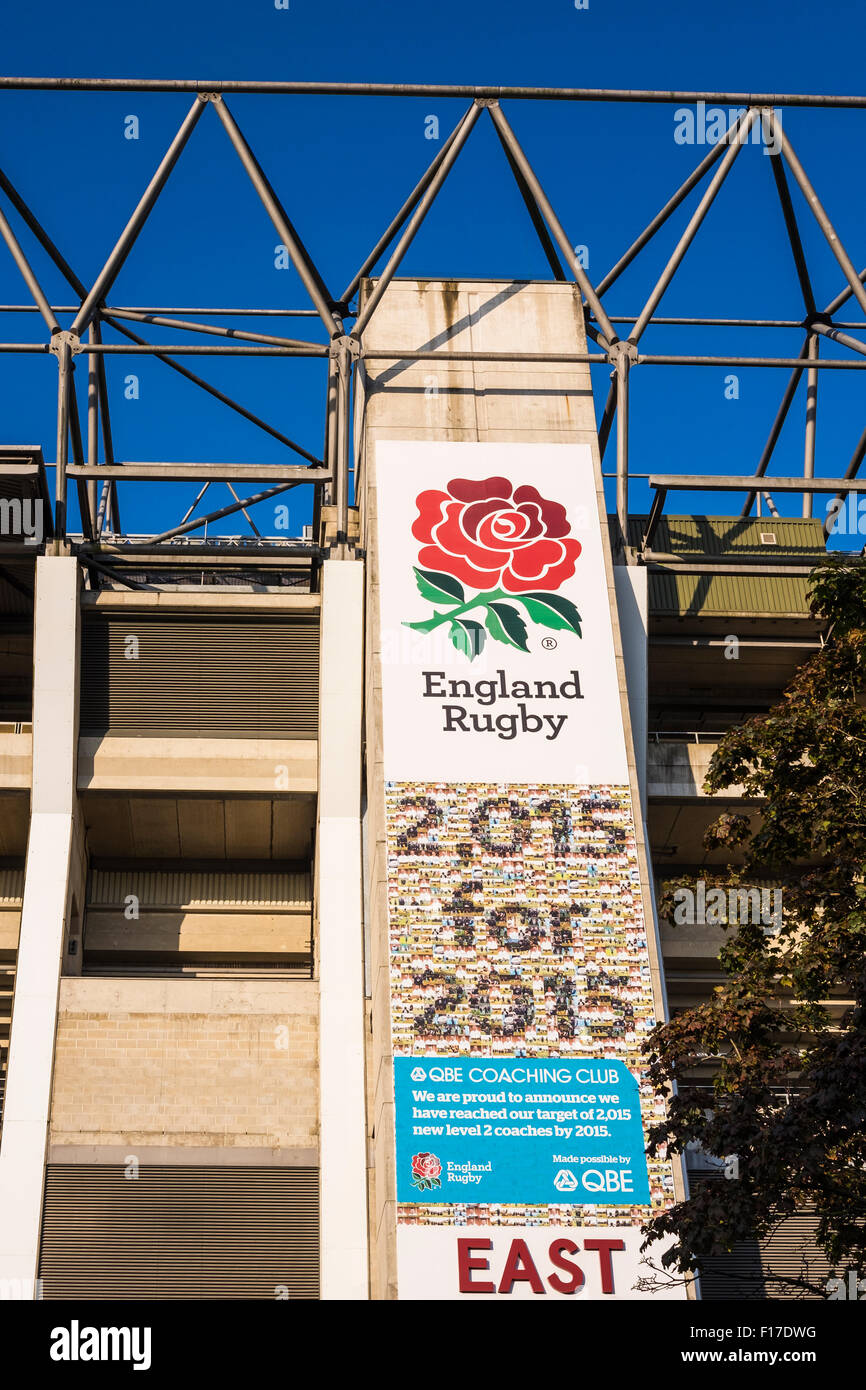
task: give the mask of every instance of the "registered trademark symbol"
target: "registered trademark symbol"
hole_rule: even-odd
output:
[[[546,650],[554,650],[557,646],[557,641],[552,637],[546,637],[542,639],[541,645]]]

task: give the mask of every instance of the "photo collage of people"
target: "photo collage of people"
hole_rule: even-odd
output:
[[[639,1079],[644,1127],[661,1111],[643,1077],[642,1043],[656,1022],[630,792],[627,786],[390,783],[386,785],[392,1033],[394,1055],[456,1059],[461,1057],[618,1059]],[[402,1224],[632,1225],[647,1220],[647,1207],[560,1204],[539,1207],[412,1203],[400,1206]],[[673,1200],[670,1163],[657,1158],[648,1162],[653,1211]]]

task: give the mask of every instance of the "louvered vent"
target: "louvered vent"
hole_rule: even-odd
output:
[[[701,1278],[701,1296],[703,1301],[820,1299],[833,1269],[815,1242],[817,1216],[805,1209],[780,1222],[770,1236],[760,1242],[756,1240],[738,1243],[730,1254],[706,1261]],[[724,1177],[716,1173],[690,1173],[689,1180],[693,1191],[698,1184],[725,1181]]]
[[[175,974],[220,975],[241,970],[251,973],[278,970],[289,976],[309,977],[312,972],[312,885],[310,871],[299,866],[295,871],[278,872],[198,871],[165,871],[141,869],[92,870],[89,875],[84,931],[84,974]],[[134,916],[127,917],[127,904],[135,904]]]
[[[127,1178],[122,1165],[48,1165],[46,1176],[39,1269],[45,1300],[254,1299],[297,1298],[318,1298],[319,1228],[318,1169],[149,1165],[142,1162],[137,1178]]]
[[[5,1095],[12,1007],[14,991],[15,963],[14,959],[10,962],[0,961],[0,1134],[2,1134],[2,1124]]]
[[[314,738],[317,733],[319,618],[296,614],[275,619],[170,618],[139,614],[86,613],[83,624],[80,722],[81,734],[219,735]]]

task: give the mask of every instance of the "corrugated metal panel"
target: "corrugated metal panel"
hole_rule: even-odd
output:
[[[45,1299],[266,1299],[273,1300],[283,1285],[291,1298],[318,1298],[319,1228],[318,1170],[314,1168],[273,1168],[143,1165],[137,1179],[127,1179],[123,1165],[48,1165],[46,1176],[39,1269]]]
[[[251,963],[249,956],[214,961],[205,959],[189,964],[146,964],[124,963],[116,956],[110,963],[93,963],[86,959],[83,974],[88,977],[119,978],[196,978],[233,979],[242,973],[245,980],[258,979],[312,979],[312,960],[295,965],[279,961],[264,962],[257,960]]]
[[[20,906],[23,898],[24,880],[24,869],[0,869],[0,905],[7,907]]]
[[[754,518],[693,516],[663,516],[655,532],[652,543],[652,550],[696,558],[729,555],[748,557],[760,556],[771,563],[774,558],[814,554],[818,556],[825,554],[822,524],[817,518]],[[629,521],[629,542],[637,546],[643,538],[647,517],[632,517]],[[762,534],[775,536],[775,542],[768,544],[761,540]]]
[[[317,733],[319,625],[317,617],[293,615],[277,619],[157,618],[140,613],[133,615],[86,613],[82,629],[81,733],[117,733],[210,735],[247,734],[259,736],[313,738]],[[138,639],[138,657],[128,658],[130,636]]]
[[[696,574],[651,572],[649,576],[649,603],[651,614],[658,616],[683,615],[769,616],[805,618],[809,616],[807,576],[768,576],[728,574]]]
[[[130,894],[137,895],[141,909],[226,907],[233,906],[253,908],[272,907],[309,908],[311,901],[311,879],[309,873],[162,872],[129,870],[117,871],[93,870],[88,877],[88,905],[93,906],[121,906]]]
[[[0,964],[0,1134],[2,1134],[2,1125],[8,1057],[12,1007],[14,994],[15,960]]]
[[[773,1300],[822,1299],[825,1285],[833,1273],[832,1267],[815,1242],[817,1216],[806,1210],[785,1219],[767,1239],[737,1243],[731,1254],[707,1261],[701,1277],[701,1296],[703,1301],[738,1300]],[[717,1173],[689,1173],[692,1190],[701,1183],[726,1181]],[[800,1287],[795,1281],[804,1279],[816,1288],[815,1293]]]

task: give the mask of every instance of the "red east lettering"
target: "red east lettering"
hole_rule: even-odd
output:
[[[546,1291],[533,1261],[526,1242],[522,1239],[513,1239],[498,1290],[499,1294],[510,1294],[515,1282],[528,1282],[535,1294],[544,1294]]]
[[[459,1288],[461,1293],[487,1293],[492,1294],[496,1292],[495,1283],[487,1281],[477,1282],[471,1277],[474,1270],[489,1270],[489,1259],[472,1257],[473,1250],[492,1250],[493,1241],[489,1239],[474,1238],[457,1238],[458,1256]]]
[[[584,1285],[585,1277],[579,1266],[571,1260],[564,1258],[565,1254],[572,1255],[579,1253],[580,1245],[568,1238],[561,1238],[552,1242],[548,1252],[551,1263],[558,1269],[571,1276],[569,1280],[562,1279],[559,1274],[548,1275],[548,1282],[558,1293],[571,1295],[579,1291]]]
[[[597,1239],[584,1239],[584,1249],[588,1251],[598,1251],[599,1255],[602,1289],[602,1294],[614,1294],[614,1281],[611,1252],[625,1250],[625,1243],[622,1239],[599,1238]]]

